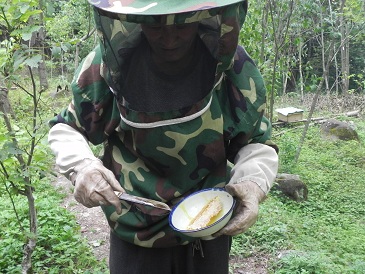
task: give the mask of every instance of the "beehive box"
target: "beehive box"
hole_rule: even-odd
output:
[[[292,107],[289,107],[285,108],[277,109],[276,111],[278,114],[278,119],[279,121],[288,122],[292,122],[300,120],[304,119],[303,118],[303,113],[304,111],[300,109]]]

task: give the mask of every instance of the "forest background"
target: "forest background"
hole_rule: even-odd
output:
[[[270,219],[269,228],[254,230],[249,234],[235,239],[233,253],[237,256],[249,257],[258,252],[270,260],[279,250],[300,249],[284,259],[275,259],[267,268],[279,273],[365,273],[364,246],[354,240],[335,251],[336,257],[331,251],[309,247],[310,252],[305,252],[295,244],[289,235],[307,235],[297,227],[290,227],[290,220],[281,219],[279,225],[274,221],[286,211],[298,218],[304,207],[309,217],[318,213],[319,220],[314,219],[306,220],[306,225],[311,222],[331,224],[340,222],[344,232],[330,230],[334,239],[356,235],[357,239],[365,239],[363,230],[353,227],[352,221],[364,229],[364,204],[355,197],[354,189],[363,194],[364,187],[356,168],[364,169],[364,128],[363,119],[351,120],[358,127],[360,134],[359,143],[335,144],[322,143],[315,126],[309,126],[312,116],[319,115],[338,116],[346,120],[341,114],[350,110],[363,110],[365,89],[365,1],[357,0],[324,1],[310,0],[259,1],[253,0],[249,3],[249,12],[240,35],[240,42],[255,61],[263,75],[268,92],[267,116],[274,122],[276,118],[275,108],[282,106],[294,106],[303,108],[308,121],[303,128],[293,128],[284,135],[281,129],[274,129],[275,141],[282,145],[281,172],[295,172],[313,181],[317,199],[299,206],[275,196],[264,204],[275,208],[274,212],[268,209],[266,219]],[[0,136],[0,194],[2,199],[0,224],[5,227],[0,234],[0,273],[45,273],[56,272],[62,268],[71,273],[83,273],[85,269],[105,269],[89,256],[88,246],[82,244],[76,224],[72,224],[72,217],[56,207],[60,197],[49,189],[49,182],[52,178],[54,160],[49,151],[46,141],[48,119],[65,107],[70,97],[69,87],[75,69],[86,55],[98,42],[92,16],[92,10],[86,1],[0,0],[0,109],[1,113]],[[336,181],[343,182],[341,192],[327,198],[336,200],[336,208],[349,204],[350,216],[340,210],[335,213],[328,211],[329,204],[319,202],[330,186],[319,179],[331,182],[333,177],[323,178],[325,172],[333,175],[331,167],[341,170],[346,179],[337,174]],[[316,155],[322,164],[314,170],[304,164]],[[344,163],[334,161],[341,148],[347,152]],[[351,180],[352,189],[345,193],[347,180]],[[319,214],[316,207],[320,207],[324,215]],[[319,242],[324,236],[313,239]],[[330,155],[333,150],[333,158],[324,157]],[[265,206],[263,224],[265,228]]]

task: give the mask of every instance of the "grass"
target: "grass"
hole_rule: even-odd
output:
[[[34,273],[88,273],[107,273],[107,267],[105,262],[98,262],[94,256],[91,249],[85,240],[81,237],[80,228],[76,221],[75,216],[64,208],[60,207],[61,199],[64,197],[51,186],[50,178],[44,178],[42,181],[37,183],[38,188],[35,194],[38,217],[38,227],[37,246],[32,259]],[[9,201],[3,195],[0,207],[0,225],[3,229],[0,232],[0,273],[21,273],[22,249],[25,233],[21,231],[15,217],[14,212],[10,207]],[[27,203],[25,197],[17,196],[15,199],[17,208],[23,224],[27,230],[28,223],[27,216]]]
[[[274,191],[269,194],[269,198],[261,205],[260,217],[255,226],[250,229],[248,233],[235,237],[233,253],[249,256],[256,252],[262,252],[269,255],[273,258],[270,264],[269,273],[365,273],[365,203],[363,197],[365,190],[364,178],[365,146],[365,123],[363,119],[352,118],[360,137],[360,142],[354,141],[329,141],[321,137],[319,126],[311,126],[297,165],[293,163],[296,148],[301,135],[302,129],[294,129],[278,136],[275,141],[281,149],[280,156],[280,173],[298,174],[307,185],[309,190],[308,200],[301,203],[294,202]]]
[[[40,177],[40,170],[50,170],[54,161],[46,140],[46,134],[48,130],[47,119],[52,116],[53,109],[61,109],[52,98],[45,96],[42,101],[48,109],[41,109],[42,117],[39,127],[40,135],[44,134],[43,140],[38,143],[33,156],[33,163],[28,171],[32,174],[32,184],[34,188],[34,194],[38,220],[37,243],[32,259],[34,273],[108,273],[106,262],[99,262],[92,253],[92,249],[81,235],[79,226],[73,213],[60,206],[63,196],[59,191],[52,186],[52,175],[47,172]],[[14,157],[9,156],[13,150],[9,149],[9,137],[2,121],[0,127],[0,155],[1,167],[6,166],[9,179],[5,179],[4,169],[0,169],[0,228],[0,273],[22,273],[21,264],[23,256],[23,246],[27,236],[36,237],[29,234],[28,205],[26,196],[16,195],[16,190],[10,186],[14,184],[20,187],[23,183],[22,173],[17,166]],[[19,120],[12,122],[16,130],[16,137],[22,147],[27,148],[29,141],[29,136],[27,132],[31,131],[29,113],[32,113],[30,103],[21,91],[10,92],[11,99]],[[6,190],[12,193],[19,218],[19,223]],[[61,98],[66,102],[70,99]]]

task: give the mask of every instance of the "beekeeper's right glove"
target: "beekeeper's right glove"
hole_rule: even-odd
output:
[[[121,204],[119,199],[113,191],[125,192],[111,171],[104,167],[100,160],[83,159],[78,165],[74,167],[73,171],[70,175],[71,182],[75,185],[74,194],[75,199],[86,207],[93,207],[103,205],[114,205],[116,209],[117,213],[121,213]]]
[[[60,173],[64,175],[75,185],[74,196],[76,200],[87,207],[92,207],[102,205],[114,205],[119,214],[121,211],[121,204],[118,198],[113,191],[125,192],[111,171],[104,167],[100,160],[96,158],[91,150],[85,137],[77,130],[66,124],[59,123],[53,126],[50,130],[48,137],[49,144],[56,157],[56,163],[59,168]]]

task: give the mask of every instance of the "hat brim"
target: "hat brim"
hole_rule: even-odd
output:
[[[90,4],[102,10],[113,13],[120,14],[150,15],[158,15],[173,14],[190,12],[209,9],[227,6],[233,4],[246,1],[244,0],[221,0],[209,1],[187,0],[183,1],[179,0],[161,0],[155,1],[147,0],[88,0]]]

